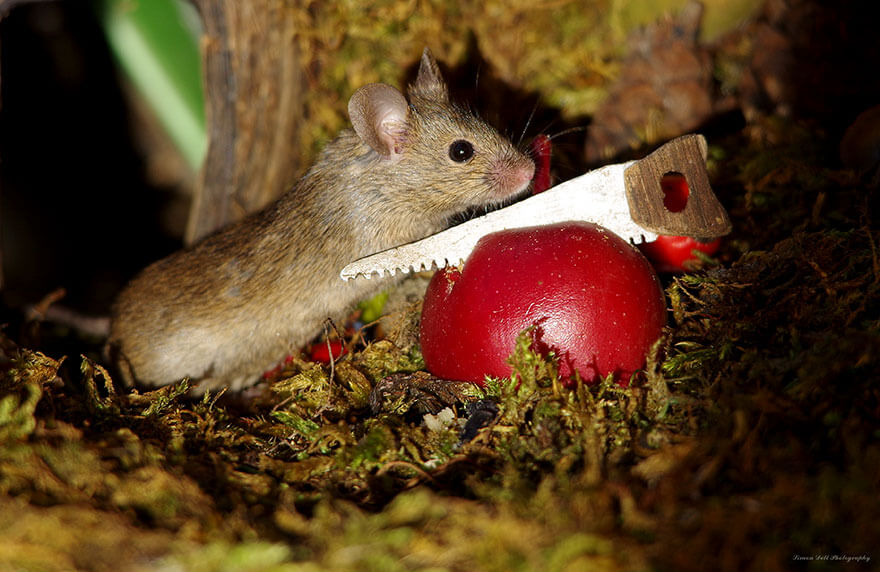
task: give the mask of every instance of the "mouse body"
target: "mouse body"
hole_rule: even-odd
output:
[[[305,176],[275,203],[147,267],[122,290],[112,309],[107,352],[127,383],[157,387],[189,378],[201,390],[227,387],[237,390],[257,382],[262,374],[318,335],[327,319],[342,320],[359,301],[377,293],[399,278],[342,281],[339,270],[354,259],[425,237],[447,227],[451,217],[467,209],[498,204],[526,190],[534,173],[534,161],[471,112],[450,102],[447,87],[429,50],[424,50],[416,80],[408,88],[409,101],[399,90],[384,84],[370,84],[354,92],[348,105],[352,125],[326,146]]]

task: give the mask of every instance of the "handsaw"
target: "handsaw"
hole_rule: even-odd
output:
[[[602,226],[634,244],[655,241],[658,235],[686,236],[705,239],[727,235],[733,229],[728,214],[711,189],[706,169],[707,143],[701,134],[689,134],[669,141],[642,159],[604,166],[550,188],[543,192],[417,241],[363,257],[345,266],[339,275],[345,280],[378,275],[427,270],[463,263],[482,237],[491,233],[509,229],[544,225],[570,221],[588,221]],[[661,182],[669,176],[684,177],[688,194],[683,208],[669,209],[665,203],[666,193]]]

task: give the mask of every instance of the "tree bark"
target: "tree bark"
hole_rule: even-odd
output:
[[[289,187],[301,171],[303,158],[296,142],[301,123],[305,83],[304,72],[295,40],[293,8],[282,0],[192,0],[200,13],[204,27],[202,52],[208,146],[202,172],[196,187],[185,237],[186,243],[191,243],[219,228],[265,206]]]

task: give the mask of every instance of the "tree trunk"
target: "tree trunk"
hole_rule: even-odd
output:
[[[208,147],[201,175],[196,188],[185,237],[186,243],[191,243],[219,228],[264,206],[285,191],[294,181],[302,168],[296,133],[301,127],[304,73],[295,41],[293,9],[284,0],[193,0],[202,18],[204,29],[202,44]]]

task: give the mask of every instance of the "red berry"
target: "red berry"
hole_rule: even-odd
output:
[[[666,174],[661,178],[660,185],[664,193],[664,206],[671,212],[681,212],[686,207],[690,192],[686,178],[681,173],[671,172]]]
[[[533,180],[533,194],[538,194],[550,187],[551,183],[550,168],[552,147],[550,138],[546,135],[541,134],[534,138],[530,146],[535,164],[535,174]]]
[[[650,261],[658,272],[680,273],[690,270],[690,266],[699,259],[692,252],[696,250],[711,256],[720,249],[721,239],[717,238],[709,242],[702,242],[691,237],[661,235],[653,242],[638,244],[639,249]]]
[[[347,353],[347,349],[341,340],[330,340],[329,342],[325,341],[313,344],[310,348],[309,353],[311,361],[323,363],[330,363],[331,359],[335,360]]]

